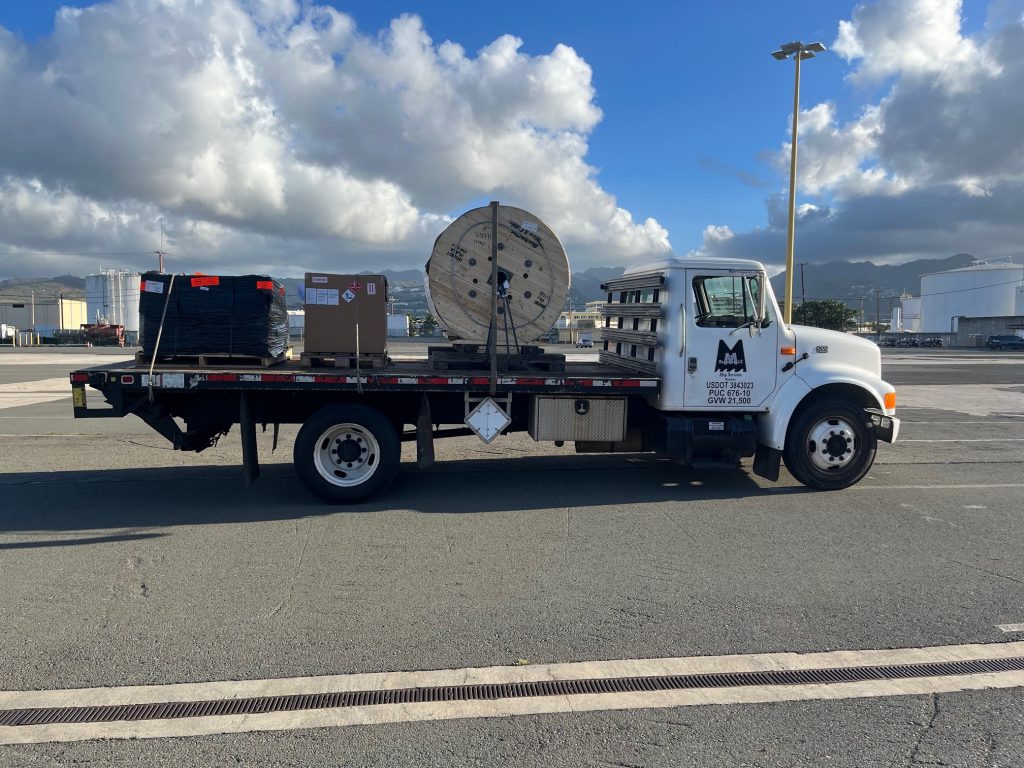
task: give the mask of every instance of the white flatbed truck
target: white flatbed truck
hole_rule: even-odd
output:
[[[419,467],[431,465],[434,439],[474,433],[489,442],[504,432],[527,431],[536,441],[574,442],[577,452],[654,452],[686,465],[735,464],[751,456],[753,473],[777,481],[782,460],[795,479],[814,489],[839,490],[857,483],[872,467],[878,441],[894,442],[899,431],[894,388],[882,379],[880,350],[874,343],[845,333],[785,324],[762,264],[744,260],[680,258],[635,268],[606,283],[598,362],[567,362],[564,371],[431,370],[427,361],[400,361],[375,371],[304,369],[290,362],[267,370],[238,367],[210,368],[172,362],[150,366],[106,365],[70,373],[76,418],[138,416],[180,450],[205,451],[234,425],[240,426],[245,474],[250,483],[259,476],[256,425],[275,425],[286,423],[301,424],[292,452],[296,471],[308,489],[331,503],[359,502],[387,488],[399,466],[401,441],[416,440]],[[108,407],[88,407],[86,386],[101,392]]]

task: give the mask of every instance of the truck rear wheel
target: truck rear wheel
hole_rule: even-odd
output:
[[[809,404],[800,410],[790,426],[783,456],[787,468],[796,479],[806,486],[821,490],[840,490],[854,485],[868,472],[873,463],[877,447],[877,438],[869,417],[863,409],[837,399],[823,399]]]
[[[304,423],[296,438],[293,455],[296,471],[305,485],[321,498],[334,503],[353,503],[367,499],[390,484],[400,464],[400,442],[391,422],[374,409],[358,404],[339,404],[323,408]]]

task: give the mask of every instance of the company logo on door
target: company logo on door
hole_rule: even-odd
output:
[[[738,340],[735,345],[730,347],[725,340],[719,340],[715,369],[718,378],[706,382],[708,396],[707,401],[710,406],[748,406],[752,404],[754,382],[747,379],[746,375],[747,369],[742,339]]]
[[[715,366],[715,372],[730,372],[737,373],[745,372],[747,371],[742,340],[738,340],[733,347],[729,347],[724,340],[719,340]]]

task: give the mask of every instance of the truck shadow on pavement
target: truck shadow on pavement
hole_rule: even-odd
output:
[[[423,513],[513,513],[530,510],[695,502],[771,496],[809,492],[784,475],[785,484],[761,488],[749,472],[749,467],[693,470],[669,462],[625,456],[590,458],[573,455],[460,460],[440,463],[423,472],[404,462],[392,486],[375,499],[356,505],[329,505],[306,491],[289,464],[264,465],[262,477],[251,487],[244,486],[240,467],[219,465],[133,469],[9,473],[0,476],[0,533],[126,529],[123,533],[52,542],[53,546],[102,542],[163,535],[152,530],[177,526],[286,520],[351,513],[363,514],[407,510]],[[0,549],[52,545],[46,542],[0,543]]]

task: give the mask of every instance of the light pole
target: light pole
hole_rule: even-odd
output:
[[[787,244],[784,320],[787,325],[791,324],[793,296],[793,275],[796,179],[797,157],[797,136],[799,105],[800,71],[800,60],[813,58],[816,52],[825,52],[825,46],[819,42],[807,44],[798,41],[785,44],[771,54],[776,60],[784,60],[792,56],[795,62],[795,81],[792,132]]]

